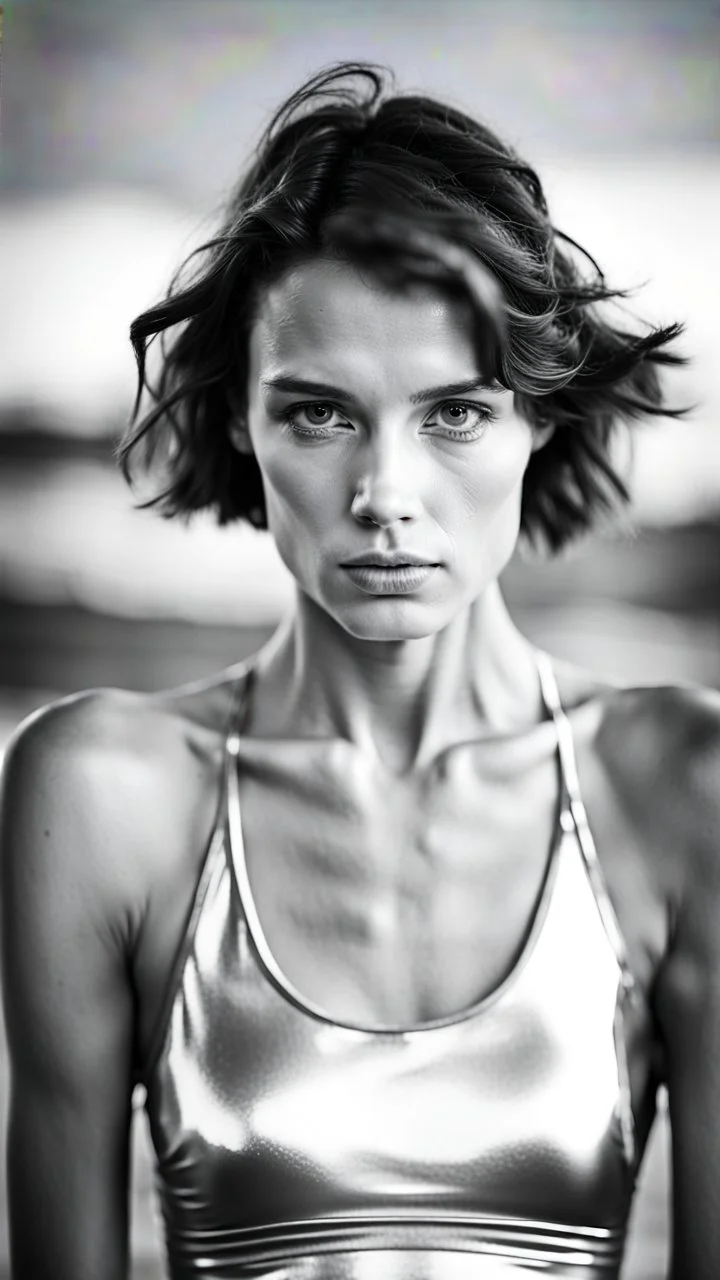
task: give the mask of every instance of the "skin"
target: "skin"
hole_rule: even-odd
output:
[[[496,986],[514,963],[538,894],[557,812],[555,736],[542,711],[532,651],[507,614],[496,582],[516,543],[522,480],[531,451],[546,442],[516,413],[511,392],[485,389],[413,403],[421,391],[478,377],[468,317],[460,305],[427,288],[394,295],[341,263],[314,261],[294,269],[263,297],[251,338],[247,417],[233,428],[235,446],[259,459],[273,537],[297,584],[295,609],[257,659],[255,691],[240,745],[241,799],[252,890],[271,950],[297,989],[340,1020],[407,1023],[458,1011]],[[3,974],[13,1080],[7,1157],[15,1280],[116,1280],[127,1275],[127,1191],[131,1072],[147,1053],[215,814],[234,670],[203,684],[151,697],[104,690],[62,700],[26,723],[7,754],[2,836]],[[710,1280],[720,1273],[720,1234],[715,1202],[720,1162],[720,943],[718,939],[720,707],[714,694],[686,690],[618,689],[558,663],[561,693],[573,727],[583,792],[603,868],[642,998],[627,1017],[632,1097],[640,1141],[645,1140],[656,1079],[668,1083],[674,1144],[673,1280]],[[377,596],[360,591],[340,566],[348,555],[398,547],[425,553],[438,567],[414,594]],[[333,384],[343,395],[305,394],[269,386],[280,377]],[[453,439],[448,432],[470,424],[482,425],[475,439]],[[448,399],[479,406],[468,411],[441,408]],[[632,1052],[650,1037],[654,1053]]]

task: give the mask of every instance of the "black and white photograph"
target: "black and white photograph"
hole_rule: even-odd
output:
[[[12,0],[0,6],[0,809],[0,1280],[717,1280],[720,1275],[720,260],[720,4],[707,0]]]

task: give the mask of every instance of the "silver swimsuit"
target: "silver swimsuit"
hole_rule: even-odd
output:
[[[531,1274],[587,1280],[610,1280],[618,1274],[638,1159],[629,1094],[623,1012],[632,983],[617,922],[598,864],[579,792],[572,738],[548,658],[538,655],[544,701],[557,729],[562,792],[559,821],[535,915],[516,964],[496,990],[460,1014],[407,1028],[372,1028],[338,1023],[302,997],[282,973],[269,950],[253,902],[244,859],[236,755],[241,718],[228,737],[222,812],[199,879],[194,905],[146,1070],[147,1108],[157,1162],[157,1182],[172,1280],[261,1277],[267,1280],[509,1280]]]

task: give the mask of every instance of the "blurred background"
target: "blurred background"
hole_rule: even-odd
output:
[[[267,536],[241,528],[221,532],[200,518],[188,528],[136,511],[112,463],[112,448],[132,402],[135,373],[126,331],[132,318],[160,295],[180,259],[205,236],[272,108],[311,71],[338,58],[367,58],[393,66],[401,89],[429,90],[488,120],[539,168],[557,224],[591,249],[613,284],[638,288],[635,310],[651,322],[686,321],[682,349],[694,363],[669,381],[673,397],[698,406],[685,422],[658,422],[637,431],[631,458],[634,505],[619,523],[553,563],[518,555],[505,574],[506,597],[526,633],[554,652],[631,683],[697,682],[720,687],[720,372],[716,353],[720,168],[718,151],[720,10],[713,0],[353,0],[20,0],[4,4],[0,199],[0,749],[22,716],[55,696],[97,684],[153,690],[207,674],[259,647],[290,601],[289,581]],[[662,1114],[643,1171],[624,1280],[654,1280],[664,1274],[669,1134]],[[160,1276],[144,1119],[138,1109],[135,1129],[134,1276]],[[0,1225],[0,1277],[8,1261],[4,1213]]]

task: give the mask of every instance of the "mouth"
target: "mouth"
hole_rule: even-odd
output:
[[[349,559],[340,565],[344,568],[369,568],[379,570],[388,570],[419,567],[420,568],[433,568],[438,567],[439,562],[432,561],[424,557],[410,553],[396,552],[392,553],[374,553]]]
[[[347,568],[365,568],[388,571],[403,569],[437,567],[436,563],[424,561],[400,561],[390,564],[374,561],[358,561],[344,564],[340,567]]]
[[[363,560],[341,566],[356,587],[367,594],[375,596],[403,595],[419,591],[431,577],[439,566],[435,563],[420,560],[410,561],[398,560],[395,564],[374,560]]]

